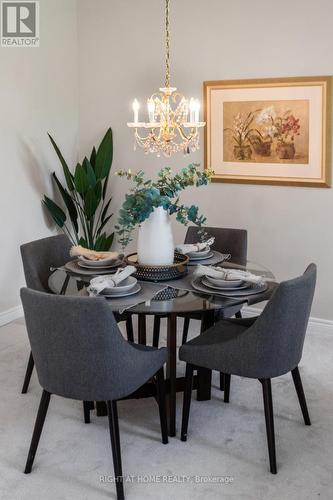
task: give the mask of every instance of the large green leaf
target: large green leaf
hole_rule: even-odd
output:
[[[108,182],[110,174],[110,170],[107,176],[104,180],[103,183],[104,181],[102,192],[103,201],[105,199],[107,191]]]
[[[111,247],[114,237],[114,233],[110,234],[112,235],[107,236],[105,232],[104,232],[97,237],[95,243],[95,250],[100,251],[108,251]]]
[[[87,218],[89,220],[93,217],[97,209],[99,203],[97,198],[93,189],[89,188],[85,196],[84,201],[84,211]]]
[[[101,224],[96,233],[97,237],[101,232],[103,228],[104,228],[107,223],[111,218],[113,214],[110,215],[104,219],[104,220]]]
[[[75,187],[79,194],[83,197],[87,192],[89,188],[89,183],[87,174],[84,168],[78,163],[76,167],[75,172],[74,179]]]
[[[96,184],[94,189],[96,197],[98,201],[98,205],[100,203],[102,194],[102,185],[100,180],[98,180]]]
[[[78,232],[78,214],[75,203],[74,202],[66,189],[63,187],[55,173],[53,173],[53,178],[54,178],[59,190],[61,194],[67,209],[74,228],[76,232],[77,234]]]
[[[90,162],[93,167],[94,168],[95,168],[96,160],[96,149],[94,146],[90,157]]]
[[[102,179],[108,176],[111,167],[113,156],[113,144],[112,131],[110,127],[106,133],[97,151],[96,157],[95,168],[96,177]]]
[[[49,138],[61,163],[63,168],[64,174],[66,180],[67,186],[70,191],[73,191],[74,189],[73,177],[65,160],[60,150],[51,135],[48,133]]]
[[[89,160],[85,157],[83,161],[82,165],[87,175],[89,186],[92,188],[94,188],[96,184],[96,176],[93,168]]]
[[[112,199],[111,197],[105,206],[102,212],[101,217],[101,221],[104,222],[108,209],[112,200]]]
[[[63,227],[66,221],[66,215],[62,209],[55,203],[49,198],[45,195],[43,200],[42,201],[44,205],[45,205],[53,219],[56,224],[61,228]]]

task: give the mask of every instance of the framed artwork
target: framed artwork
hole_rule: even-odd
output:
[[[210,81],[204,83],[205,119],[206,123],[205,138],[205,167],[215,170],[214,182],[256,183],[305,186],[316,187],[330,187],[331,135],[330,125],[331,109],[331,77],[327,77],[307,77],[252,80]]]

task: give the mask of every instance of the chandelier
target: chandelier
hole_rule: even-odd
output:
[[[165,21],[166,76],[165,77],[165,86],[161,88],[147,100],[148,122],[139,122],[139,111],[140,107],[139,102],[135,99],[133,103],[134,121],[126,124],[131,128],[135,128],[134,135],[135,138],[134,149],[136,149],[137,145],[144,149],[145,154],[156,153],[158,157],[162,154],[169,157],[174,153],[181,151],[186,155],[193,151],[199,149],[199,128],[205,127],[205,122],[200,122],[200,103],[198,99],[188,99],[178,92],[176,88],[170,86],[170,42],[169,19],[170,0],[166,0]],[[143,135],[140,135],[139,129]]]

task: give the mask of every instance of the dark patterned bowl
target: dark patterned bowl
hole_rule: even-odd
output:
[[[126,258],[126,263],[130,265],[134,265],[136,268],[136,273],[133,274],[136,278],[140,280],[157,282],[170,280],[179,279],[185,276],[188,272],[187,265],[189,261],[189,257],[185,255],[181,254],[175,252],[174,257],[174,263],[170,265],[164,265],[160,266],[154,265],[142,265],[138,263],[137,253],[129,254]]]

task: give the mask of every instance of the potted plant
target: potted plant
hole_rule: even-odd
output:
[[[61,207],[45,195],[42,201],[56,224],[69,238],[74,245],[80,245],[86,248],[98,251],[108,251],[112,245],[114,233],[108,234],[103,230],[112,216],[109,212],[111,198],[107,198],[107,187],[113,154],[113,145],[112,132],[109,127],[97,150],[94,146],[89,161],[86,156],[82,162],[77,164],[73,174],[70,170],[60,150],[50,134],[49,137],[63,168],[66,186],[61,183],[54,172],[52,175],[65,207]],[[71,224],[71,230],[68,226],[68,216]]]
[[[251,142],[251,138],[256,134],[256,130],[251,127],[256,113],[251,111],[247,114],[246,118],[242,113],[238,113],[234,117],[233,124],[233,128],[225,128],[224,130],[232,133],[232,137],[235,142],[233,153],[236,160],[242,161],[246,160],[250,160],[252,155]]]
[[[170,215],[175,214],[177,221],[185,225],[192,223],[198,226],[202,226],[206,220],[205,216],[199,214],[199,209],[196,205],[186,206],[179,201],[179,193],[189,187],[194,186],[198,187],[209,183],[213,172],[209,170],[200,171],[195,163],[184,168],[178,173],[173,176],[171,168],[164,168],[158,172],[157,180],[146,180],[142,170],[135,173],[121,170],[116,173],[119,177],[124,177],[135,183],[129,194],[125,195],[125,200],[119,212],[118,224],[115,228],[117,232],[119,242],[124,249],[132,239],[132,233],[136,226],[139,226],[138,244],[138,260],[140,264],[153,265],[168,265],[173,263],[174,257],[174,245],[170,220]]]

